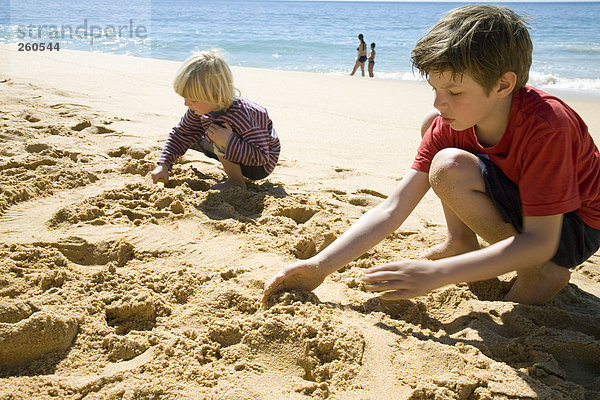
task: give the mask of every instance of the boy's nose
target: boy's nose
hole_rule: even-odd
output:
[[[442,112],[445,107],[446,107],[446,103],[442,97],[442,96],[436,94],[434,97],[434,101],[433,104],[434,108],[435,108],[441,112]]]

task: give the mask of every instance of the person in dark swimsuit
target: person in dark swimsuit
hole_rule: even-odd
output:
[[[354,66],[353,70],[350,75],[353,75],[360,66],[361,70],[362,76],[365,76],[364,64],[367,59],[367,46],[365,40],[364,42],[363,34],[359,34],[358,37],[360,41],[359,45],[357,48],[358,55]]]
[[[374,77],[373,68],[374,70],[375,60],[374,62],[376,52],[375,51],[375,44],[373,41],[370,46],[371,50],[369,55],[368,58],[369,63],[368,64],[368,69],[369,77],[373,78]]]

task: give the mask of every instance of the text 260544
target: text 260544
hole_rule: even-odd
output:
[[[50,42],[44,43],[46,42],[36,43],[26,43],[20,42],[22,43],[18,43],[18,51],[60,51],[60,42]]]

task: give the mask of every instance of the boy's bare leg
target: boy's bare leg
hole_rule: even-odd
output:
[[[505,300],[510,301],[527,304],[544,304],[569,283],[570,277],[570,269],[560,266],[550,261],[546,263],[533,267],[517,271],[517,278],[510,290],[505,296]]]
[[[421,255],[421,257],[433,260],[449,257],[480,249],[480,246],[476,234],[466,225],[458,217],[448,206],[443,203],[442,204],[447,226],[447,239],[442,243],[430,248]]]
[[[434,157],[429,176],[431,186],[443,203],[449,231],[448,239],[434,254],[447,256],[457,249],[463,252],[469,246],[474,247],[474,243],[469,242],[475,233],[480,236],[489,243],[494,243],[517,234],[515,228],[510,224],[504,222],[491,199],[486,193],[478,158],[474,155],[462,150],[449,148],[441,151]],[[505,300],[529,304],[543,304],[568,284],[570,271],[549,261],[541,265],[517,270],[517,278]]]
[[[429,249],[420,256],[432,260],[453,256],[479,249],[480,247],[475,233],[459,219],[449,207],[442,203],[442,205],[447,225],[448,235],[444,243],[440,244]],[[421,137],[423,137],[435,119],[440,115],[438,110],[434,110],[425,117],[420,128]]]
[[[227,176],[227,180],[218,184],[212,186],[211,189],[215,189],[220,190],[229,187],[239,187],[244,189],[246,188],[245,179],[242,173],[240,165],[231,162],[227,160],[220,156],[218,156],[219,160],[220,161]]]

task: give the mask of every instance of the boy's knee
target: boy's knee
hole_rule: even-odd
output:
[[[470,178],[474,176],[473,172],[481,174],[478,163],[477,158],[472,154],[463,150],[455,148],[447,148],[439,151],[433,158],[429,174],[429,179],[431,186],[435,191],[440,188],[449,187],[453,188],[459,185],[469,182]]]
[[[426,116],[422,122],[420,130],[421,136],[421,137],[425,137],[424,136],[431,125],[435,119],[439,116],[439,112],[436,110],[431,112]]]

